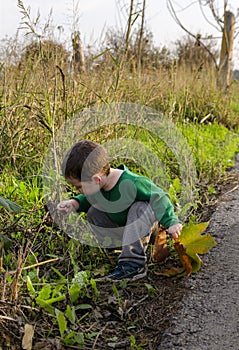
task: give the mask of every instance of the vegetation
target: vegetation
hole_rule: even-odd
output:
[[[1,311],[0,322],[3,344],[10,346],[23,343],[25,349],[30,349],[33,334],[39,349],[46,349],[49,344],[58,348],[63,345],[71,348],[94,349],[104,330],[106,342],[112,344],[120,342],[119,333],[114,333],[112,326],[100,328],[101,312],[106,317],[124,322],[124,333],[129,338],[129,349],[142,349],[145,344],[138,336],[138,322],[130,320],[130,314],[136,303],[131,308],[126,305],[127,294],[135,295],[133,287],[123,283],[118,286],[98,283],[97,279],[115,265],[116,258],[104,249],[86,246],[69,237],[55,225],[46,209],[42,186],[42,168],[46,151],[50,142],[64,123],[83,111],[96,105],[126,102],[146,106],[164,114],[182,133],[191,149],[196,168],[197,176],[195,200],[188,212],[187,221],[195,223],[202,221],[202,214],[220,192],[220,186],[230,180],[227,170],[233,166],[235,154],[238,150],[239,108],[237,100],[239,89],[238,83],[233,81],[227,94],[218,90],[213,66],[201,64],[203,57],[201,50],[195,66],[186,64],[191,55],[181,53],[184,42],[179,46],[179,51],[170,58],[169,50],[152,50],[150,39],[142,50],[150,50],[139,70],[133,55],[129,61],[122,50],[117,57],[117,44],[112,51],[110,46],[94,56],[89,54],[86,63],[87,68],[84,72],[74,71],[71,66],[71,54],[51,37],[44,40],[34,36],[34,40],[22,48],[18,42],[5,41],[1,48],[0,84],[1,164],[1,202],[0,267],[1,271],[0,284]],[[176,159],[167,145],[161,146],[163,164],[169,169],[170,195],[176,205],[181,179],[175,170]],[[85,136],[103,142],[109,139],[116,139],[123,136],[113,127],[102,130],[99,124],[99,129]],[[143,287],[145,295],[142,299],[153,299],[157,293],[156,286],[145,283]],[[153,142],[142,133],[136,136],[144,143],[153,148]],[[136,132],[131,125],[122,131],[131,139]],[[151,274],[157,268],[151,263]],[[109,310],[107,305],[112,305],[116,311]],[[173,255],[172,260],[177,262],[177,257]],[[11,323],[10,334],[7,323]]]

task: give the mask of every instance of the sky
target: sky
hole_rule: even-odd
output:
[[[22,0],[25,8],[30,7],[31,15],[32,20],[36,18],[39,10],[40,14],[40,25],[44,26],[52,9],[52,15],[53,25],[62,29],[57,31],[57,35],[63,39],[69,39],[69,44],[74,21],[73,13],[78,13],[75,17],[77,25],[77,29],[81,31],[81,37],[84,45],[98,46],[108,28],[125,28],[127,16],[127,3],[129,8],[130,0],[26,0]],[[153,34],[155,46],[159,47],[166,46],[171,48],[176,40],[180,39],[186,34],[175,21],[172,17],[167,6],[167,0],[146,0],[146,26]],[[180,20],[187,29],[195,34],[200,33],[204,36],[211,34],[220,38],[220,32],[206,21],[200,10],[198,0],[172,0],[177,14]],[[21,27],[22,15],[17,5],[18,0],[0,0],[0,38],[16,36],[15,35],[19,27]],[[233,61],[235,68],[239,69],[239,37],[236,37],[234,45],[235,48]],[[236,14],[239,7],[238,0],[228,0],[228,9]],[[223,14],[223,0],[214,0],[220,13]],[[215,25],[208,7],[204,7],[207,18]],[[21,28],[20,35],[24,35],[25,31]],[[142,0],[135,0],[135,2],[142,3]]]

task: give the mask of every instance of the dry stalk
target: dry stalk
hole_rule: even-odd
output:
[[[32,265],[24,267],[21,268],[21,271],[26,270],[37,267],[41,266],[45,264],[59,260],[59,258],[53,258],[42,262],[36,263]],[[9,271],[9,274],[15,274],[17,273],[17,269],[13,271]]]
[[[18,289],[19,279],[20,279],[23,267],[22,267],[25,261],[30,242],[27,242],[25,249],[21,246],[18,253],[17,267],[15,273],[15,275],[11,284],[11,290],[10,301],[16,301],[18,297],[18,293],[19,287]]]
[[[8,272],[6,272],[2,274],[1,283],[1,301],[4,301],[5,299],[5,295],[7,283],[7,278]]]
[[[17,322],[17,320],[12,318],[13,317],[3,316],[5,315],[0,315],[0,319],[5,320],[7,320]]]
[[[4,246],[4,242],[3,238],[1,238],[0,243],[0,273],[2,273],[3,269],[2,271],[3,265],[3,256]]]
[[[5,290],[5,286],[4,279],[5,281],[3,270],[3,260],[4,242],[3,237],[0,241],[0,286],[1,300]]]

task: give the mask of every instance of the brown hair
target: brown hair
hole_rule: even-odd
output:
[[[81,181],[91,181],[92,176],[99,173],[102,175],[108,175],[110,171],[110,166],[107,153],[104,147],[91,141],[87,140],[82,140],[73,145],[66,155],[63,161],[62,166],[62,173],[65,178],[75,178]]]

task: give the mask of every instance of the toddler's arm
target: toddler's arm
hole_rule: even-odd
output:
[[[79,202],[74,199],[68,199],[70,200],[65,200],[60,202],[57,206],[58,211],[63,212],[67,214],[69,214],[78,210],[79,208]]]
[[[180,236],[182,229],[182,224],[178,223],[176,224],[175,224],[171,226],[167,229],[167,231],[170,235],[172,238],[176,240]]]

